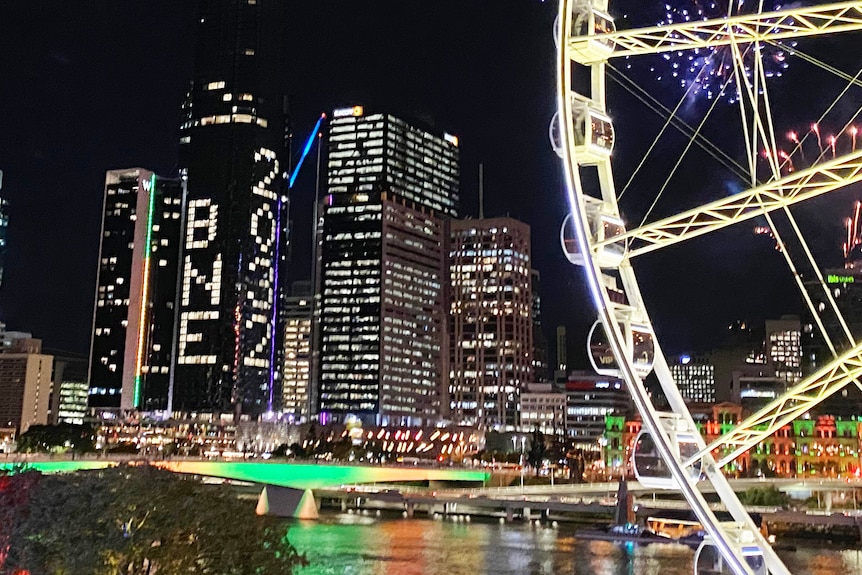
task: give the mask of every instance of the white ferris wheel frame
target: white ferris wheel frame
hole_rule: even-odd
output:
[[[765,76],[758,54],[750,78],[737,71],[744,66],[741,45],[850,30],[862,30],[862,0],[628,31],[597,30],[590,20],[586,31],[573,32],[574,17],[588,13],[607,18],[607,0],[560,0],[557,33],[557,115],[555,120],[575,240],[593,300],[617,366],[660,456],[669,468],[675,487],[683,494],[729,567],[738,575],[754,573],[745,559],[753,545],[760,550],[770,574],[791,574],[757,528],[721,471],[722,466],[847,384],[857,383],[862,371],[862,349],[843,326],[852,348],[839,357],[827,335],[827,342],[835,357],[831,363],[737,426],[734,430],[707,446],[696,427],[656,340],[653,367],[673,413],[659,413],[653,406],[633,356],[631,337],[622,329],[632,323],[652,329],[630,258],[761,215],[766,217],[777,234],[769,213],[781,209],[789,216],[812,265],[813,259],[789,212],[790,205],[862,181],[862,153],[849,154],[782,178],[778,158],[769,158],[772,180],[757,186],[756,157],[760,147],[776,150]],[[719,45],[731,45],[737,70],[736,79],[753,189],[608,238],[598,230],[597,216],[621,222],[610,157],[587,153],[579,157],[578,130],[583,130],[585,104],[600,118],[607,118],[605,87],[607,59],[617,56],[645,54]],[[711,510],[698,484],[710,482],[735,521],[722,523]],[[697,443],[698,453],[682,458],[675,434],[666,423],[670,419]],[[615,303],[607,291],[603,269],[617,273],[628,303]],[[581,183],[581,166],[596,167],[601,198],[586,194]],[[585,67],[590,79],[590,94],[575,94],[572,65]],[[732,451],[717,462],[711,453],[720,447]],[[606,257],[610,246],[618,257]]]

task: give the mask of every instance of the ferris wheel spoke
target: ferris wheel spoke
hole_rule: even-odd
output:
[[[572,58],[582,64],[593,64],[611,57],[633,56],[730,45],[733,40],[740,43],[759,41],[774,41],[862,29],[862,2],[856,1],[754,14],[613,32],[571,37],[570,46]],[[585,45],[597,38],[614,49],[605,55],[584,50]]]
[[[782,164],[777,153],[768,150],[778,151],[763,59],[763,45],[758,41],[748,45],[751,57],[746,59],[735,39],[731,45],[733,55],[734,77],[737,85],[738,101],[749,157],[751,186],[756,185],[757,175],[758,150],[763,149],[773,180],[780,180]],[[784,242],[769,210],[763,210],[763,214],[782,254],[800,293],[825,343],[834,358],[837,354],[836,347],[824,323],[800,271],[799,266]],[[834,314],[843,330],[843,335],[852,347],[855,341],[808,245],[787,204],[780,208],[792,228],[797,245],[801,248],[807,270],[816,280],[816,285],[822,292],[822,296],[829,305],[830,313]]]
[[[857,385],[862,374],[862,344],[858,344],[849,351],[834,360],[813,375],[805,379],[772,402],[737,425],[735,429],[711,442],[707,447],[685,461],[682,465],[692,465],[702,457],[717,450],[724,452],[716,462],[719,468],[730,462],[798,417],[804,414],[852,382]]]
[[[814,256],[795,219],[789,208],[785,206],[783,212],[793,231],[808,266],[810,277],[814,278],[811,286],[807,286],[803,280],[803,274],[799,273],[796,263],[780,234],[770,214],[765,214],[773,234],[795,280],[811,316],[814,320],[822,337],[834,358],[838,356],[833,338],[841,340],[841,348],[856,346],[856,340],[820,268],[815,260]],[[821,316],[827,308],[836,321],[841,333],[831,333],[826,328]],[[816,309],[810,291],[819,291],[825,305],[823,310]]]
[[[799,271],[796,263],[792,257],[788,248],[770,213],[766,212],[764,215],[775,239],[777,248],[783,255],[793,278],[812,317],[826,345],[833,357],[837,356],[837,350],[830,333],[827,329],[811,295],[803,280],[803,274]],[[846,323],[828,287],[824,281],[820,270],[813,258],[812,254],[798,228],[789,208],[784,207],[785,214],[792,225],[797,238],[806,254],[810,268],[813,272],[826,297],[831,303],[831,307],[837,316],[852,346],[855,342],[847,329]]]
[[[592,243],[595,252],[611,246],[624,246],[627,257],[631,258],[727,227],[756,217],[765,213],[795,204],[845,187],[862,180],[862,151],[856,151],[763,185],[648,224]]]

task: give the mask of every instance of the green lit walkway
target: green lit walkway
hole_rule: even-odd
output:
[[[422,481],[437,482],[468,482],[486,484],[490,476],[489,472],[449,468],[427,468],[410,466],[396,467],[383,467],[269,462],[231,462],[196,460],[172,460],[151,462],[156,466],[176,472],[251,482],[307,489],[358,484],[416,482]],[[108,460],[50,460],[26,462],[26,465],[46,473],[68,472],[86,469],[97,469],[117,465],[120,461]],[[0,463],[0,469],[9,469],[17,464],[10,462]]]

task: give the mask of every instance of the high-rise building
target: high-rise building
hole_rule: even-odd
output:
[[[511,218],[451,221],[449,260],[450,280],[450,340],[449,407],[452,420],[462,425],[474,425],[484,428],[513,430],[520,424],[518,417],[519,395],[523,387],[532,381],[533,336],[530,235],[530,226]]]
[[[282,372],[282,413],[295,421],[305,421],[310,414],[310,373],[311,351],[311,331],[313,315],[313,303],[310,282],[294,282],[290,295],[284,303],[284,333]]]
[[[813,303],[813,310],[806,308],[802,321],[803,374],[807,376],[811,375],[827,365],[835,356],[847,352],[854,342],[858,342],[862,336],[862,202],[857,200],[853,204],[852,212],[844,219],[845,233],[842,244],[843,268],[823,269],[820,278],[811,278],[806,284]],[[846,417],[855,417],[862,413],[862,392],[857,386],[848,385],[818,405],[815,412]],[[832,299],[826,297],[827,290]],[[828,339],[823,336],[821,326]]]
[[[0,288],[2,286],[4,275],[7,244],[7,233],[9,220],[8,217],[8,202],[4,196],[0,195]],[[0,169],[0,194],[2,194],[3,184],[3,171]]]
[[[550,380],[549,366],[548,361],[548,343],[542,327],[541,310],[540,283],[540,274],[538,270],[531,270],[532,313],[533,329],[533,377],[536,382],[545,382]]]
[[[840,316],[835,313],[830,302],[826,301],[819,284],[809,283],[809,289],[820,318],[814,318],[809,311],[804,317],[802,331],[803,371],[805,375],[813,374],[833,360],[834,356],[820,330],[818,320],[823,326],[837,354],[842,354],[848,351],[851,345],[845,331],[845,326],[857,343],[862,335],[862,262],[859,258],[859,245],[857,237],[854,241],[854,248],[848,255],[847,267],[843,269],[823,269],[823,276],[829,289]],[[848,385],[818,406],[816,412],[820,414],[830,414],[845,417],[853,417],[862,413],[862,392],[855,385]]]
[[[555,372],[562,372],[564,377],[567,370],[567,346],[566,327],[563,325],[558,325],[555,332],[556,340],[556,362],[554,370]]]
[[[803,370],[808,375],[822,368],[834,357],[820,329],[821,323],[838,355],[849,350],[850,343],[845,331],[845,326],[856,341],[862,334],[862,261],[853,260],[846,264],[852,267],[843,268],[823,269],[822,276],[831,295],[832,301],[827,300],[819,280],[810,281],[806,283],[818,316],[814,318],[808,309],[802,319]],[[837,314],[831,303],[834,302]]]
[[[193,80],[185,105],[181,135],[180,166],[187,178],[188,199],[182,260],[174,409],[181,412],[241,413],[259,414],[276,408],[279,397],[276,355],[280,337],[277,313],[285,271],[288,203],[284,182],[285,103],[280,70],[284,2],[277,0],[210,0],[200,3]]]
[[[10,347],[0,352],[0,428],[13,429],[22,434],[32,425],[47,425],[51,394],[51,382],[53,357],[42,353],[40,339],[15,339]]]
[[[386,113],[368,113],[360,106],[334,111],[330,125],[328,163],[328,195],[320,205],[317,246],[319,251],[316,285],[319,301],[315,332],[316,405],[323,418],[355,415],[376,423],[417,425],[440,416],[441,394],[445,386],[445,218],[457,215],[459,179],[458,139],[447,134],[437,135]]]
[[[52,424],[65,423],[81,424],[88,412],[88,396],[89,386],[87,378],[89,365],[87,356],[68,353],[59,350],[43,349],[44,352],[54,357],[53,372],[53,385],[50,412],[50,420]]]
[[[681,395],[686,402],[699,403],[714,403],[716,399],[716,392],[715,369],[711,356],[707,354],[699,355],[685,354],[668,358],[668,365]]]
[[[138,168],[107,171],[105,187],[89,367],[90,403],[92,407],[150,411],[167,410],[170,404],[170,372],[174,338],[177,273],[184,196],[182,180],[157,177],[153,172]]]
[[[777,320],[766,320],[766,331],[765,346],[766,358],[771,363],[774,370],[774,376],[784,380],[789,387],[801,381],[802,373],[801,323],[798,316],[783,316]]]

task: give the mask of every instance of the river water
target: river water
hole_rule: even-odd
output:
[[[505,524],[489,521],[466,523],[449,520],[409,519],[388,515],[384,516],[324,513],[318,521],[293,523],[288,538],[307,558],[312,565],[298,570],[296,575],[691,575],[694,552],[686,546],[658,544],[643,546],[631,544],[579,540],[574,537],[574,527],[563,524],[556,528],[518,522]],[[862,550],[801,546],[794,552],[781,552],[782,557],[793,575],[829,575],[862,574]]]

